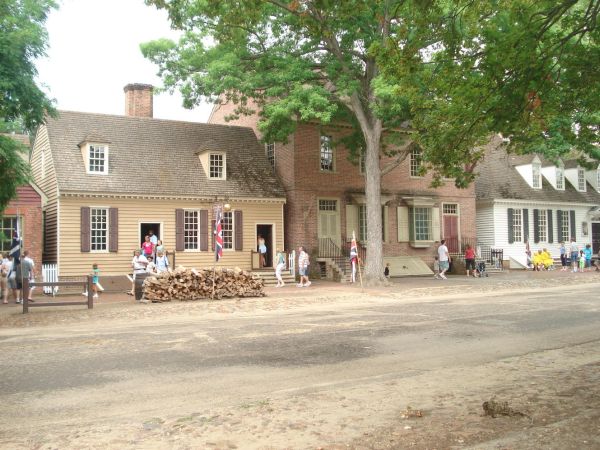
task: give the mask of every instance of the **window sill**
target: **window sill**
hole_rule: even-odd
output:
[[[427,248],[431,247],[434,243],[434,241],[433,240],[429,240],[427,241],[409,241],[410,246],[414,248]]]

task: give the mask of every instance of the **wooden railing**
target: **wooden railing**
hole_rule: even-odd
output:
[[[23,279],[23,314],[29,313],[29,307],[56,306],[87,305],[88,309],[93,309],[93,303],[92,276],[88,275],[85,280],[79,281],[47,282],[31,282],[27,279]],[[87,301],[60,302],[29,302],[29,289],[35,287],[59,287],[61,286],[81,286],[87,293]]]

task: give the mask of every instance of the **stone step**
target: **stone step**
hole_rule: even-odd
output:
[[[259,275],[264,281],[266,286],[275,286],[277,283],[277,279],[275,275],[275,270],[254,270],[252,274]],[[288,272],[290,271],[286,271],[282,273],[282,278],[285,284],[292,284],[295,282],[295,278]]]

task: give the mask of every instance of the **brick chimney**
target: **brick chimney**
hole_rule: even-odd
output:
[[[133,84],[129,84],[124,87],[125,99],[125,115],[135,117],[146,117],[153,118],[153,85],[135,83]]]

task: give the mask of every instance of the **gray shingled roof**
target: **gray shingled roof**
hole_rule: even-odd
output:
[[[521,164],[532,161],[533,156],[528,155],[521,158],[517,156],[507,154],[500,138],[496,136],[487,147],[483,158],[477,167],[478,175],[475,182],[476,200],[497,199],[517,199],[537,201],[600,204],[600,194],[588,183],[586,192],[579,192],[565,177],[565,191],[557,190],[542,176],[542,189],[533,189],[529,185],[516,170],[515,166],[517,161]]]
[[[175,196],[226,196],[232,198],[284,198],[285,194],[265,155],[263,146],[259,143],[252,129],[243,127],[77,112],[61,111],[57,117],[48,119],[47,129],[60,191],[89,192],[104,192],[118,194],[149,194]],[[102,136],[104,142],[109,141],[109,175],[87,175],[78,144],[90,136]],[[196,153],[208,143],[218,143],[219,149],[227,153],[227,180],[208,180]]]

